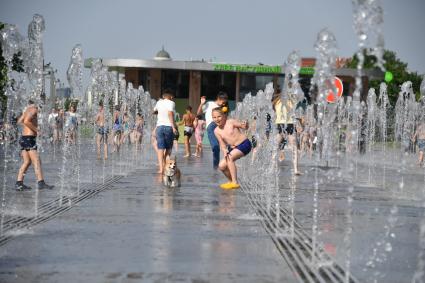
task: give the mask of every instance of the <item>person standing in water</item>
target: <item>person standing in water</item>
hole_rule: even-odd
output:
[[[105,124],[105,116],[103,102],[99,103],[99,110],[97,114],[95,119],[95,123],[97,128],[96,138],[97,150],[97,158],[100,159],[101,153],[101,144],[103,144],[104,150],[104,159],[106,160],[108,157],[108,138],[109,130],[107,126]]]
[[[58,118],[59,114],[55,106],[52,108],[52,112],[48,117],[48,123],[50,127],[52,136],[51,138],[51,142],[55,145],[57,144],[59,140],[58,133]]]
[[[185,151],[185,155],[182,157],[190,157],[191,155],[190,140],[194,132],[194,122],[196,117],[192,112],[192,107],[188,105],[186,108],[186,112],[183,116],[182,120],[179,124],[184,126],[184,137]]]
[[[18,119],[18,123],[22,125],[22,135],[19,141],[21,148],[21,154],[23,162],[18,172],[17,180],[15,186],[16,191],[30,190],[32,188],[23,184],[23,182],[26,171],[32,163],[35,173],[37,180],[37,187],[39,190],[44,189],[52,189],[54,186],[45,183],[41,166],[41,161],[38,154],[37,149],[37,145],[36,140],[38,132],[38,109],[32,100],[28,100],[28,105],[21,117]]]
[[[144,119],[141,113],[137,113],[133,133],[133,142],[135,143],[136,147],[136,149],[140,149],[142,143],[144,131]]]
[[[213,168],[216,169],[218,168],[220,159],[220,146],[218,141],[214,133],[214,131],[217,126],[213,121],[212,114],[213,109],[226,105],[228,100],[228,95],[224,92],[220,91],[217,95],[216,100],[207,102],[205,96],[201,96],[201,102],[199,106],[197,111],[197,115],[205,113],[206,126],[208,137],[211,147],[213,154]]]
[[[414,142],[416,139],[418,147],[419,151],[418,162],[418,166],[423,166],[424,162],[425,142],[425,121],[421,121],[419,125],[416,130],[415,134],[414,134],[413,138]]]
[[[76,143],[76,139],[78,123],[78,116],[76,112],[76,106],[73,104],[70,105],[70,109],[67,113],[66,111],[65,122],[65,130],[66,128],[65,137],[65,142],[69,143],[70,144],[74,144]]]
[[[157,112],[156,136],[157,152],[158,162],[159,168],[158,173],[162,174],[164,169],[166,158],[170,156],[172,149],[174,136],[177,132],[177,128],[174,120],[175,110],[175,104],[173,100],[173,93],[171,89],[166,89],[163,94],[163,99],[159,100],[154,107],[154,111]]]
[[[119,105],[117,105],[116,104],[115,109],[113,116],[114,125],[113,126],[113,152],[119,152],[121,143],[121,138],[123,129],[122,124],[122,119]]]
[[[202,141],[204,136],[205,126],[205,121],[202,114],[197,116],[194,122],[195,133],[196,145],[196,150],[194,156],[197,157],[201,157],[203,149]]]
[[[279,161],[283,161],[285,159],[284,148],[288,143],[292,151],[292,160],[294,172],[295,175],[302,175],[298,168],[298,151],[296,137],[296,132],[294,115],[293,111],[295,106],[294,99],[290,93],[286,101],[282,101],[279,87],[276,92],[273,96],[272,102],[273,108],[276,114],[276,118],[275,123],[276,124],[279,136],[279,147],[280,151],[279,156]],[[288,88],[291,89],[292,87],[292,82],[288,82]]]

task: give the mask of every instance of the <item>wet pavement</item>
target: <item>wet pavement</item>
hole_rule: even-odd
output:
[[[413,156],[401,158],[403,166],[399,167],[398,156],[393,152],[386,157],[375,156],[374,160],[364,158],[357,161],[355,172],[347,173],[338,162],[327,166],[317,165],[312,158],[302,157],[300,165],[304,175],[292,178],[289,160],[281,163],[279,203],[283,213],[267,213],[263,196],[251,190],[247,184],[239,191],[221,191],[217,185],[225,180],[220,173],[211,170],[211,155],[207,147],[203,158],[183,159],[181,150],[177,153],[179,166],[183,173],[181,189],[169,189],[162,186],[157,174],[152,150],[138,152],[125,148],[119,155],[115,153],[106,162],[96,161],[92,146],[86,144],[82,149],[83,155],[79,189],[74,175],[71,187],[61,187],[60,174],[63,163],[60,152],[45,151],[42,156],[47,181],[57,186],[51,191],[16,192],[10,188],[6,193],[4,205],[6,213],[2,217],[2,230],[4,242],[0,239],[0,282],[315,282],[311,278],[300,276],[288,245],[293,245],[299,236],[301,252],[312,238],[328,257],[338,265],[337,270],[349,268],[353,281],[365,282],[410,282],[417,268],[420,254],[419,229],[425,214],[424,204],[425,178],[424,169],[415,167]],[[272,224],[271,214],[298,230],[297,237],[293,235],[277,236]],[[325,262],[307,263],[303,264],[308,272]],[[6,183],[13,185],[15,169],[10,168]],[[29,185],[35,182],[31,167],[27,177]],[[316,216],[313,208],[315,196],[317,200]],[[343,282],[330,279],[322,282]],[[350,206],[348,201],[349,197],[354,198]],[[354,184],[352,193],[347,189]],[[347,248],[351,254],[348,258]]]
[[[197,158],[183,159],[178,152],[178,162],[183,174],[181,188],[169,189],[162,186],[156,173],[152,153],[133,161],[135,167],[122,169],[122,177],[112,184],[105,183],[108,189],[80,202],[68,210],[44,223],[26,228],[20,228],[10,232],[14,237],[0,247],[0,282],[231,282],[298,282],[258,220],[253,215],[243,191],[222,191],[217,186],[223,179],[221,175],[211,170],[211,157],[208,151],[201,160]],[[36,192],[17,193],[8,191],[7,198],[8,207],[14,216],[30,217],[35,215],[35,199],[39,205],[58,198],[58,187],[54,191],[40,192],[35,196]],[[103,167],[99,161],[93,170],[99,182]],[[55,162],[42,162],[46,172],[52,169]],[[91,189],[82,181],[81,192]],[[110,173],[113,167],[109,164],[105,170]],[[125,167],[128,160],[123,158],[121,162]],[[50,180],[56,180],[53,175],[47,173]],[[91,178],[89,174],[82,179],[87,181]],[[118,166],[114,172],[120,172]],[[33,179],[30,172],[28,179]],[[63,206],[68,204],[65,200]]]
[[[317,180],[317,243],[344,269],[348,258],[352,275],[360,282],[412,282],[413,275],[418,269],[418,260],[422,248],[420,244],[420,226],[425,224],[425,168],[419,168],[416,164],[416,155],[405,156],[391,150],[387,155],[383,156],[376,153],[374,157],[363,156],[354,164],[355,168],[351,174],[342,168],[349,166],[335,162],[329,166],[316,166],[314,158],[302,157],[300,169],[304,174],[291,183],[291,166],[289,161],[284,161],[281,167],[281,202],[292,212],[289,216],[296,219],[306,233],[313,236],[315,184]],[[346,239],[348,216],[350,215],[351,233]],[[349,247],[351,255],[347,258],[347,247]],[[291,207],[291,193],[295,200]],[[348,200],[349,196],[352,200],[351,206]],[[318,175],[315,179],[316,167]]]

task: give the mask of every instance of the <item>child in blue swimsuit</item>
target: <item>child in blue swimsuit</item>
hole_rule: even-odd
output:
[[[248,129],[248,123],[245,121],[240,121],[233,119],[227,119],[227,107],[217,107],[212,110],[212,117],[217,126],[214,130],[214,133],[224,154],[224,159],[221,160],[218,167],[228,179],[230,181],[219,186],[223,189],[236,189],[240,187],[237,181],[237,171],[235,161],[249,154],[252,148],[252,143],[240,129],[244,130]]]
[[[113,132],[113,141],[114,147],[113,152],[117,151],[118,152],[119,152],[121,143],[121,138],[123,130],[121,114],[120,113],[120,106],[116,104],[113,118],[114,119]]]

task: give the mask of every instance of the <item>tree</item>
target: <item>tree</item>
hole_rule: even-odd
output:
[[[397,57],[395,52],[389,50],[385,50],[383,57],[385,61],[384,65],[385,69],[393,74],[393,80],[387,83],[387,90],[391,105],[394,106],[400,91],[400,87],[403,83],[407,81],[411,81],[417,100],[420,95],[420,86],[422,78],[417,72],[409,72],[407,69],[408,64],[403,62]],[[365,49],[363,53],[365,57],[363,68],[368,69],[375,68],[375,64],[378,59],[373,55],[368,55]],[[356,53],[346,67],[350,68],[357,68],[358,59]],[[379,90],[379,86],[382,81],[378,80],[371,80],[369,85],[377,90],[377,93]]]
[[[2,54],[2,46],[0,42],[0,108],[0,114],[5,113],[5,109],[7,104],[7,98],[5,94],[6,87],[8,78],[7,77],[7,65],[5,60]],[[19,72],[23,72],[24,70],[24,66],[22,57],[20,52],[16,54],[14,54],[12,61],[12,70]],[[0,30],[1,30],[5,27],[4,23],[0,22]]]

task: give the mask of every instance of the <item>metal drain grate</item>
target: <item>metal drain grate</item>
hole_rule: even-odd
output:
[[[331,282],[346,283],[348,278],[348,283],[356,283],[358,282],[352,275],[347,275],[344,269],[336,263],[326,252],[313,242],[312,238],[303,230],[301,226],[286,209],[272,210],[268,211],[263,202],[255,198],[255,194],[250,193],[250,186],[243,182],[241,188],[246,195],[250,204],[258,215],[262,217],[261,221],[263,226],[272,239],[275,245],[285,260],[296,275],[300,282],[311,283],[326,283]]]
[[[89,185],[81,190],[79,195],[70,197],[66,196],[52,200],[42,204],[38,208],[38,212],[36,216],[28,217],[17,216],[6,219],[3,224],[2,233],[0,237],[0,246],[4,244],[15,236],[9,233],[15,229],[23,229],[28,228],[46,221],[70,209],[81,201],[92,197],[103,191],[111,188],[111,185],[120,180],[124,176],[114,176],[108,178],[102,183],[94,185]]]

